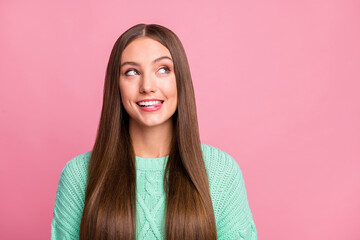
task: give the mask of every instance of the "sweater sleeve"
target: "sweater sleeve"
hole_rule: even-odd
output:
[[[74,239],[79,239],[80,222],[84,205],[85,193],[87,174],[87,166],[86,161],[88,157],[87,153],[78,156],[67,163],[61,173],[56,193],[55,205],[53,212],[53,217],[51,225],[51,240]]]
[[[244,180],[239,166],[235,160],[231,156],[226,154],[227,161],[224,171],[224,178],[222,182],[222,186],[223,192],[221,208],[219,213],[218,230],[218,240],[237,240],[241,239],[246,240],[257,240],[257,232],[250,209],[247,198]]]

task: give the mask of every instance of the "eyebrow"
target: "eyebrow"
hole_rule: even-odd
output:
[[[163,57],[160,57],[152,61],[153,64],[159,61],[165,59],[169,59],[167,60],[173,61],[170,57],[166,56],[161,56]],[[129,65],[138,66],[141,64],[134,62],[129,61],[122,63],[120,67],[121,69],[124,65],[128,64]]]

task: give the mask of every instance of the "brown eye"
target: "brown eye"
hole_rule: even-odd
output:
[[[126,76],[132,76],[138,74],[138,72],[134,69],[129,69],[131,70],[127,70],[125,73]]]
[[[159,69],[159,71],[162,75],[163,74],[170,72],[170,69],[167,67],[163,67]]]

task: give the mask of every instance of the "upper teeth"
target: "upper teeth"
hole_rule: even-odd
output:
[[[162,102],[160,101],[142,101],[137,103],[140,105],[144,105],[147,106],[157,104]]]

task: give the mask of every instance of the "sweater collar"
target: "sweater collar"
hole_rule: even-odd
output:
[[[169,156],[160,157],[156,158],[145,158],[137,156],[135,156],[136,162],[136,169],[139,170],[164,170],[166,166],[166,162],[167,162]]]

